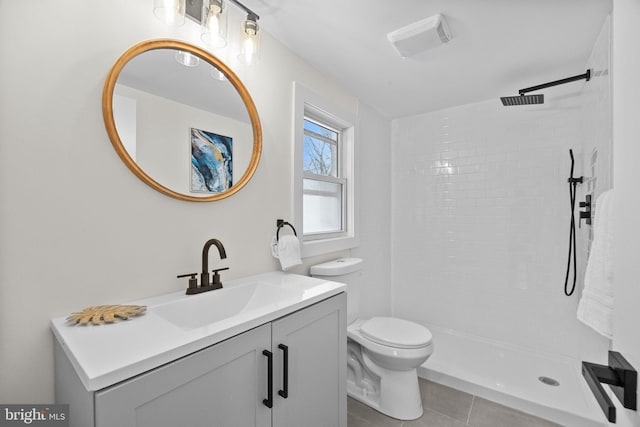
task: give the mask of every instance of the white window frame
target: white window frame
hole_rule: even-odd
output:
[[[307,257],[345,250],[358,246],[355,194],[355,155],[356,113],[347,111],[338,107],[328,100],[296,82],[294,86],[294,130],[294,144],[293,213],[294,222],[301,244],[302,257]],[[344,182],[343,191],[343,230],[339,232],[325,233],[318,233],[303,235],[303,179],[317,177],[312,174],[305,174],[303,170],[304,136],[304,121],[306,117],[340,131],[338,160],[341,171],[341,176],[337,181]],[[324,177],[328,183],[332,177]]]

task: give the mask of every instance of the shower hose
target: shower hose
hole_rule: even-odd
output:
[[[574,293],[576,282],[577,263],[576,258],[576,242],[575,219],[575,204],[577,183],[582,183],[583,179],[582,177],[578,178],[573,178],[574,166],[574,157],[571,148],[569,151],[571,159],[571,163],[570,178],[568,179],[569,187],[571,212],[569,242],[569,251],[568,255],[566,276],[565,277],[564,292],[566,296],[570,296]],[[573,279],[571,287],[569,289],[569,279],[572,263],[573,265]]]

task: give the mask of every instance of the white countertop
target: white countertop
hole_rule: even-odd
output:
[[[271,272],[222,283],[225,288],[194,295],[187,295],[182,291],[136,301],[130,303],[147,306],[146,314],[123,321],[117,321],[111,324],[79,326],[68,323],[65,317],[52,319],[51,326],[53,333],[71,362],[87,390],[92,391],[99,390],[177,359],[258,326],[264,324],[347,290],[345,284],[304,276],[279,272]],[[201,326],[186,326],[189,322],[171,322],[163,312],[175,313],[177,306],[207,308],[208,297],[218,299],[227,292],[232,293],[244,286],[261,287],[261,294],[266,294],[274,287],[286,294],[286,298],[270,298],[254,297],[245,308],[237,313]]]

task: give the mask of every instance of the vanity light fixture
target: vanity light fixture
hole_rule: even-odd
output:
[[[232,3],[247,13],[247,18],[242,23],[240,34],[240,50],[239,59],[246,64],[253,64],[257,62],[259,55],[260,36],[258,23],[259,17],[256,13],[237,0],[154,0],[154,13],[158,18],[169,25],[176,26],[183,24],[185,16],[201,25],[201,37],[204,42],[213,48],[221,48],[226,46],[228,41],[228,33],[227,28],[228,14],[225,3]]]

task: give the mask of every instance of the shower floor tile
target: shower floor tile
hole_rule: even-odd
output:
[[[348,427],[560,427],[560,425],[487,400],[449,387],[420,378],[420,387],[423,401],[424,413],[422,417],[416,420],[408,421],[401,421],[386,416],[353,399],[348,398]]]

